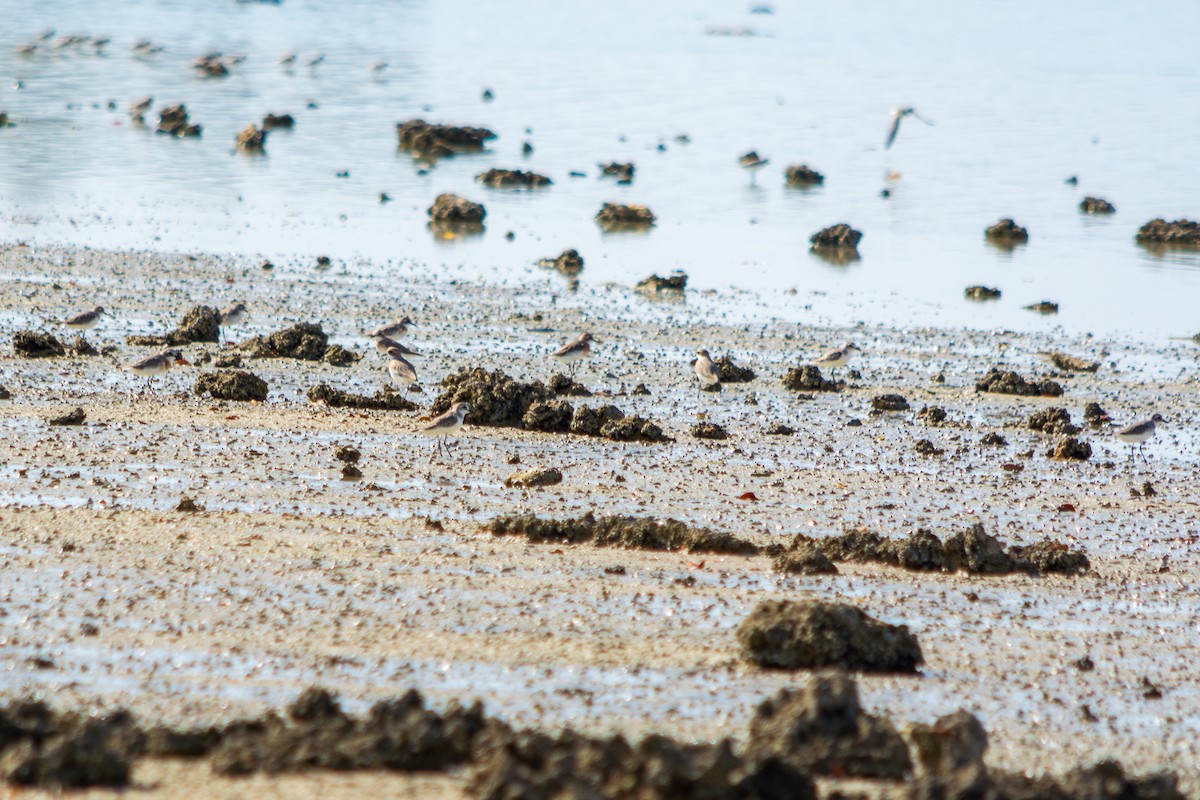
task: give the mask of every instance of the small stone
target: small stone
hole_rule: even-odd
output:
[[[1005,243],[1027,242],[1029,237],[1026,229],[1018,225],[1010,218],[1004,218],[994,225],[986,229],[985,235],[988,240]]]
[[[204,510],[202,506],[198,505],[193,499],[185,495],[182,495],[177,505],[175,510],[179,512],[191,513],[200,512]]]
[[[1087,442],[1083,442],[1072,436],[1067,436],[1047,450],[1047,456],[1056,460],[1088,460],[1092,454],[1092,448]]]
[[[1007,446],[1008,442],[1003,436],[995,432],[989,432],[981,438],[980,443],[985,446],[989,446],[1000,447]]]
[[[344,463],[341,469],[341,479],[345,481],[355,481],[361,479],[363,474],[359,468],[354,463]]]
[[[338,460],[345,463],[357,463],[361,457],[361,453],[356,447],[349,445],[341,445],[336,448],[334,452],[334,457]]]
[[[772,435],[789,436],[795,434],[795,429],[785,424],[777,423],[770,426],[765,432],[768,435]]]
[[[1080,210],[1084,213],[1093,214],[1111,214],[1116,212],[1115,206],[1107,200],[1101,198],[1088,196],[1083,199],[1079,206]]]
[[[723,440],[728,439],[728,433],[724,427],[718,424],[705,422],[696,424],[691,428],[690,432],[693,437],[698,439],[717,440]]]
[[[848,251],[856,251],[863,234],[845,223],[839,223],[819,231],[810,237],[810,242],[812,250],[822,250],[826,249]]]
[[[822,174],[812,169],[806,165],[793,165],[787,167],[785,171],[785,178],[787,186],[796,187],[822,185],[825,179]]]
[[[1038,313],[1046,315],[1057,314],[1059,310],[1059,304],[1049,301],[1040,301],[1040,302],[1025,306],[1022,308]]]
[[[906,399],[901,395],[892,393],[875,396],[871,401],[872,409],[877,412],[896,412],[909,410],[910,407]]]
[[[940,456],[944,454],[944,449],[938,448],[928,439],[921,439],[916,444],[915,449],[918,454],[926,456]]]
[[[980,285],[976,285],[967,288],[964,293],[967,300],[982,301],[997,300],[1001,298],[1002,294],[1001,290]]]
[[[82,425],[86,419],[86,414],[81,407],[76,407],[65,414],[55,417],[49,418],[49,424],[53,426],[71,426]]]
[[[552,468],[535,468],[513,473],[504,480],[505,487],[520,487],[524,488],[550,486],[560,484],[563,479],[560,469]]]

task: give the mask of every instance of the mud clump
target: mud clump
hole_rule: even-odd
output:
[[[984,378],[975,383],[976,391],[1024,396],[1044,396],[1055,397],[1062,396],[1064,392],[1062,386],[1053,380],[1031,381],[1027,380],[1014,371],[1005,371],[993,367]]]
[[[768,427],[765,432],[766,435],[783,436],[790,436],[795,433],[795,429],[783,423],[775,423]]]
[[[434,159],[453,155],[457,153],[479,151],[483,149],[487,141],[496,138],[496,134],[486,128],[431,124],[419,119],[415,119],[407,122],[397,124],[400,148],[426,159]]]
[[[489,372],[481,368],[463,368],[457,373],[447,376],[442,382],[443,391],[435,400],[430,410],[435,415],[448,411],[455,403],[466,402],[472,406],[466,418],[467,424],[509,427],[520,427],[524,417],[534,403],[552,399],[549,390],[541,382],[521,383],[499,370]]]
[[[322,361],[332,366],[347,366],[361,360],[361,356],[351,351],[340,345],[328,345],[322,358]]]
[[[575,381],[568,376],[561,373],[555,373],[547,383],[547,387],[552,394],[558,396],[590,397],[594,394],[581,384]]]
[[[569,430],[574,411],[573,407],[565,401],[559,399],[538,400],[530,405],[521,420],[523,429],[551,433],[563,433]]]
[[[857,253],[857,248],[863,234],[845,223],[839,223],[816,232],[810,239],[811,249],[818,251],[839,251],[845,253]]]
[[[321,325],[312,323],[297,323],[288,328],[268,335],[251,338],[238,344],[238,349],[249,354],[249,358],[289,358],[311,361],[322,361],[328,349],[328,339]]]
[[[1056,460],[1070,460],[1081,461],[1090,459],[1093,451],[1089,443],[1078,440],[1075,436],[1066,436],[1047,450],[1047,457]]]
[[[599,436],[601,431],[606,424],[623,419],[626,415],[615,406],[606,404],[597,408],[582,406],[576,408],[572,417],[569,429],[571,433],[592,436]]]
[[[665,293],[682,293],[686,288],[688,278],[686,274],[679,272],[665,277],[654,274],[636,284],[635,289],[646,294],[655,295]]]
[[[295,120],[293,116],[287,113],[281,114],[268,113],[263,117],[261,126],[264,131],[269,131],[275,129],[292,129],[295,125]]]
[[[1011,244],[1027,242],[1029,238],[1026,228],[1017,225],[1012,218],[1005,218],[985,230],[985,238],[990,241],[1005,244]]]
[[[189,137],[197,137],[201,135],[202,129],[200,125],[191,123],[186,107],[182,104],[170,105],[160,110],[158,124],[156,129],[157,133],[175,136],[180,138]]]
[[[550,185],[554,182],[546,176],[537,173],[518,170],[493,168],[476,176],[476,180],[480,183],[491,188],[512,189],[535,189]]]
[[[50,788],[80,788],[90,786],[124,786],[128,784],[137,747],[136,731],[132,718],[127,712],[119,711],[103,716],[91,716],[69,712],[56,713],[40,700],[14,700],[0,708],[0,773],[9,784]]]
[[[953,714],[941,717],[931,724],[913,724],[908,732],[917,762],[921,767],[921,775],[913,797],[923,800],[942,798],[988,797],[989,780],[983,757],[987,747],[987,734],[979,720],[967,712],[961,710]]]
[[[611,163],[598,165],[601,171],[601,177],[615,177],[618,184],[631,184],[635,175],[636,168],[634,163],[630,162],[611,162]]]
[[[1087,196],[1079,203],[1079,208],[1081,212],[1089,214],[1111,214],[1116,212],[1116,208],[1113,204],[1102,198]]]
[[[753,381],[757,377],[752,368],[735,365],[732,356],[725,355],[713,360],[721,383],[747,383]]]
[[[64,414],[47,419],[50,426],[75,426],[82,425],[86,420],[86,414],[82,407],[77,407]]]
[[[443,225],[481,225],[486,217],[486,211],[482,205],[466,199],[451,193],[445,193],[438,196],[428,211],[432,223]]]
[[[1107,413],[1097,402],[1088,402],[1085,406],[1083,416],[1086,422],[1093,426],[1097,426],[1110,418]]]
[[[924,406],[917,414],[917,419],[927,425],[936,426],[945,422],[947,418],[947,413],[943,408],[936,406]]]
[[[980,444],[985,446],[1000,447],[1007,446],[1008,442],[1002,435],[995,432],[990,432],[981,437]]]
[[[237,151],[245,153],[264,153],[268,132],[265,128],[261,129],[252,123],[237,134],[235,142]]]
[[[693,553],[712,553],[753,555],[761,551],[757,545],[732,534],[694,527],[673,519],[657,519],[652,517],[608,516],[597,518],[590,512],[581,517],[561,520],[542,519],[532,515],[513,515],[497,517],[485,524],[484,529],[496,535],[521,535],[532,543],[578,544],[591,543],[597,546],[660,551],[686,550]]]
[[[713,423],[703,422],[695,425],[690,429],[690,433],[693,438],[708,440],[725,440],[729,438],[729,434],[723,426]]]
[[[785,173],[785,180],[787,185],[791,187],[805,187],[810,186],[823,185],[825,176],[805,165],[791,165],[786,168]]]
[[[610,230],[646,228],[653,226],[656,221],[656,217],[648,207],[640,205],[630,205],[610,203],[605,203],[595,217],[601,227]]]
[[[12,392],[6,387],[0,384],[0,400],[7,400],[12,398]]]
[[[28,331],[19,331],[13,335],[13,347],[17,356],[24,358],[45,358],[60,357],[66,355],[66,348],[58,338],[51,334]]]
[[[1078,433],[1080,429],[1072,424],[1069,412],[1065,408],[1057,407],[1049,407],[1036,412],[1029,417],[1026,423],[1028,428],[1047,434],[1058,436]]]
[[[930,457],[941,456],[946,452],[943,448],[938,448],[930,439],[922,439],[917,442],[914,448],[919,455]]]
[[[160,347],[182,346],[197,342],[218,343],[220,339],[220,310],[206,306],[195,306],[186,312],[176,329],[164,335],[159,336],[147,335],[132,335],[127,337],[127,343],[135,346]]]
[[[213,373],[203,374],[195,381],[194,392],[197,396],[210,395],[213,399],[236,401],[249,401],[266,402],[269,385],[262,379],[247,371],[241,370],[223,370]]]
[[[1009,551],[1015,563],[1024,567],[1028,571],[1040,574],[1050,573],[1075,574],[1086,572],[1091,567],[1087,557],[1080,551],[1058,542],[1044,540],[1031,545],[1010,547]]]
[[[1059,311],[1059,307],[1058,303],[1044,300],[1030,305],[1024,306],[1024,310],[1028,310],[1045,315],[1057,314]]]
[[[980,285],[967,287],[964,292],[966,299],[976,301],[982,301],[999,300],[1002,295],[1001,290]]]
[[[904,626],[891,625],[874,619],[855,606],[841,603],[784,600],[761,602],[737,629],[737,638],[745,658],[762,667],[789,669],[811,669],[830,667],[869,672],[914,672],[923,659],[916,637]]]
[[[902,395],[890,393],[874,397],[871,402],[872,410],[876,412],[892,412],[905,411],[910,409],[910,405]]]
[[[1093,373],[1097,372],[1100,366],[1099,362],[1087,360],[1059,352],[1053,352],[1049,354],[1050,361],[1059,369],[1069,372],[1084,372]]]
[[[816,365],[803,365],[803,366],[791,369],[784,375],[782,380],[784,387],[790,390],[803,392],[820,391],[834,392],[839,391],[845,385],[843,381],[837,381],[825,379]]]
[[[537,262],[538,266],[548,269],[553,269],[566,276],[573,277],[581,273],[584,267],[584,260],[576,249],[568,249],[555,258],[542,259]]]
[[[674,440],[665,434],[659,426],[651,421],[639,416],[633,416],[607,422],[601,427],[600,436],[614,441],[627,442],[666,443]]]
[[[1135,238],[1137,242],[1144,244],[1151,244],[1175,246],[1200,247],[1200,223],[1188,220],[1177,220],[1169,223],[1159,217],[1141,226]]]
[[[788,547],[774,558],[773,565],[776,570],[789,574],[815,575],[838,574],[838,569],[812,540],[805,537],[796,537]]]
[[[561,471],[556,468],[535,468],[514,473],[508,476],[503,483],[507,487],[518,487],[525,488],[550,486],[562,483],[563,477]]]
[[[901,779],[913,770],[907,747],[891,721],[863,713],[854,679],[840,671],[826,671],[813,675],[802,689],[784,689],[758,706],[750,724],[746,759],[760,762],[774,758],[802,772],[828,776]]]
[[[356,447],[349,445],[341,445],[336,448],[334,452],[334,457],[339,461],[350,464],[357,463],[361,457],[361,453]]]
[[[416,411],[419,406],[404,398],[402,394],[390,386],[386,386],[370,397],[352,393],[331,387],[327,384],[322,383],[307,389],[308,402],[327,406],[368,410]]]

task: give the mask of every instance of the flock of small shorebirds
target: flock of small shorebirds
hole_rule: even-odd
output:
[[[417,370],[406,357],[422,355],[399,342],[416,323],[408,315],[383,325],[367,333],[378,352],[388,356],[387,369],[394,384],[405,389],[405,397],[418,380]],[[174,366],[190,364],[179,349],[168,349],[125,365],[128,371],[147,380],[166,373]],[[444,446],[442,438],[459,432],[471,408],[468,403],[460,402],[418,430],[420,434],[437,438],[438,446]],[[577,362],[592,355],[592,343],[603,344],[591,332],[585,332],[549,355],[551,359],[568,367],[572,376]],[[1114,435],[1119,441],[1137,446],[1145,461],[1143,444],[1154,436],[1157,424],[1165,422],[1161,414],[1155,413],[1149,418],[1132,423],[1116,431]],[[863,351],[853,342],[847,342],[840,347],[828,350],[810,364],[833,371],[848,364],[855,355]],[[721,380],[719,369],[707,349],[699,348],[693,367],[700,388],[718,386]],[[70,329],[80,331],[96,328],[105,312],[101,306],[65,319],[63,325]],[[219,311],[221,326],[233,326],[244,322],[249,316],[245,304],[240,302]]]

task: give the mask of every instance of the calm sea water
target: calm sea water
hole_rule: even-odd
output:
[[[499,0],[480,4],[287,0],[279,4],[158,0],[0,2],[0,106],[17,124],[0,132],[0,239],[243,254],[248,258],[416,259],[459,277],[528,284],[532,291],[562,291],[561,280],[531,264],[573,246],[586,257],[579,302],[597,285],[683,268],[696,288],[758,290],[769,302],[729,311],[750,318],[766,312],[839,324],[866,321],[1097,333],[1156,339],[1199,332],[1200,252],[1153,254],[1133,244],[1134,232],[1151,217],[1200,218],[1196,132],[1200,127],[1200,64],[1195,55],[1200,6],[1191,0],[971,3],[773,3],[772,13],[754,13],[747,2],[563,3]],[[444,160],[425,174],[397,146],[394,123],[413,118],[488,126],[500,134],[487,153]],[[425,208],[444,190],[486,203],[487,233],[447,244],[426,229]],[[182,101],[205,130],[200,140],[175,140],[130,124],[125,105],[147,94],[160,106]],[[817,229],[844,220],[864,232],[859,262],[835,267],[809,254],[807,239]],[[592,219],[602,202],[648,203],[660,221],[648,234],[603,235]],[[271,133],[265,158],[234,154],[235,133],[268,111],[293,113],[296,130]],[[492,166],[534,169],[553,177],[555,186],[532,194],[484,189],[473,177]],[[985,244],[982,229],[1005,215],[1030,229],[1031,242],[1008,253]],[[213,50],[246,55],[227,78],[203,78],[188,65]],[[892,150],[882,147],[892,105],[913,105],[937,125],[906,121]],[[827,175],[826,186],[806,192],[784,188],[782,170],[803,162]],[[638,175],[630,187],[597,178],[597,161],[634,160]],[[1088,194],[1110,199],[1119,213],[1102,219],[1079,214],[1077,203]],[[772,161],[753,186],[736,159],[751,148]],[[1002,289],[1002,300],[984,305],[964,301],[963,288],[977,282]],[[71,33],[112,37],[107,47],[55,45]],[[1045,299],[1061,304],[1058,316],[1041,317],[1021,307]],[[163,50],[137,58],[130,44],[145,37]],[[15,49],[54,29],[30,56]],[[299,54],[294,69],[276,63],[289,51]]]

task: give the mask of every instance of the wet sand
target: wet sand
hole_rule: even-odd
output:
[[[11,246],[0,253],[0,308],[8,335],[99,302],[113,314],[88,340],[119,346],[119,357],[0,360],[7,434],[0,446],[0,541],[8,579],[0,630],[5,696],[38,691],[63,708],[117,702],[152,720],[207,723],[280,707],[313,682],[338,691],[351,712],[416,686],[437,706],[480,696],[491,714],[517,725],[707,739],[742,736],[756,702],[806,676],[758,669],[740,659],[732,631],[760,600],[799,596],[846,600],[917,633],[927,660],[919,677],[861,676],[865,707],[901,722],[925,722],[963,706],[981,717],[991,736],[990,765],[1052,774],[1110,755],[1134,772],[1178,769],[1186,792],[1200,791],[1195,723],[1200,695],[1190,677],[1198,611],[1195,543],[1196,441],[1185,425],[1197,412],[1190,343],[1150,345],[985,331],[806,326],[802,296],[790,317],[743,324],[762,296],[689,293],[684,303],[655,303],[623,285],[554,293],[453,280],[404,262],[387,273],[362,263],[321,273],[297,263],[264,274],[255,261]],[[974,578],[844,564],[838,576],[794,577],[773,572],[769,559],[534,545],[483,533],[479,523],[516,510],[563,518],[591,511],[669,516],[773,544],[861,525],[894,538],[924,526],[943,536],[977,521],[1010,544],[1053,538],[1084,548],[1094,569],[1084,576]],[[358,333],[404,312],[420,322],[406,343],[429,355],[414,362],[427,390],[416,398],[427,409],[441,377],[464,365],[500,368],[521,379],[550,377],[546,353],[586,329],[605,342],[576,375],[588,388],[615,394],[571,403],[610,403],[659,422],[676,443],[652,445],[468,426],[451,456],[434,455],[415,414],[323,408],[306,403],[304,390],[319,382],[370,394],[387,379],[384,362]],[[214,402],[189,393],[200,367],[176,368],[147,393],[118,364],[151,351],[124,345],[125,334],[166,332],[192,304],[225,305],[243,299],[253,314],[237,338],[312,320],[365,359],[344,369],[283,359],[246,362],[271,387],[267,404]],[[1087,401],[1097,401],[1120,422],[1161,410],[1174,424],[1147,447],[1150,463],[1127,467],[1127,448],[1103,432],[1083,431],[1095,451],[1088,462],[1056,462],[1044,456],[1051,440],[1022,426],[1033,410],[1062,404],[1078,424]],[[976,394],[973,382],[1002,363],[1030,378],[1054,371],[1037,353],[1055,349],[1102,361],[1099,373],[1056,377],[1068,390],[1059,400]],[[801,399],[780,384],[781,374],[849,338],[865,350],[849,390]],[[409,777],[358,775],[218,782],[240,792],[338,796],[335,785],[402,787]],[[711,395],[697,393],[687,362],[699,345],[756,369],[758,380]],[[504,489],[506,475],[533,466],[558,466],[565,482],[545,489]],[[187,785],[195,768],[166,762],[139,766],[138,783]],[[362,450],[361,481],[342,481],[333,449],[343,443]],[[913,410],[872,416],[870,398],[890,391],[905,395]],[[729,429],[727,441],[697,441],[687,432],[700,415]],[[83,427],[47,427],[45,419],[79,405],[88,413]],[[948,423],[929,427],[915,416],[924,404],[946,408]],[[947,451],[940,458],[917,455],[914,443],[926,437]],[[431,778],[429,786],[458,797],[455,779]],[[1142,676],[1163,688],[1161,700],[1142,697]],[[992,430],[1007,437],[1005,448],[978,444]],[[794,436],[765,435],[774,422],[795,427]],[[183,494],[203,511],[174,511]],[[1072,665],[1086,654],[1097,667],[1088,673]],[[1158,494],[1133,498],[1148,480]],[[205,345],[184,348],[196,362]],[[627,395],[640,382],[651,395]]]

